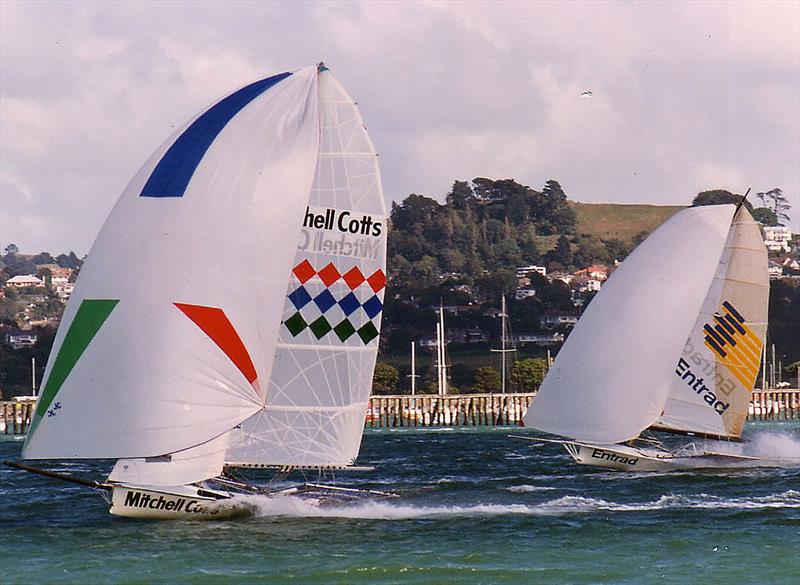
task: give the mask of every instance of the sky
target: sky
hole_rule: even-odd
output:
[[[0,2],[0,247],[15,242],[22,252],[87,253],[108,212],[135,172],[174,129],[219,98],[258,78],[324,61],[357,103],[379,154],[387,201],[400,201],[412,192],[443,200],[454,180],[513,178],[536,189],[552,178],[559,181],[570,199],[585,202],[688,204],[698,191],[719,188],[742,193],[750,186],[754,193],[780,187],[792,206],[790,227],[800,232],[800,2],[263,2]]]

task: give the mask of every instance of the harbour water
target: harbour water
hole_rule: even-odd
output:
[[[256,499],[260,512],[257,517],[227,522],[137,522],[109,516],[105,502],[90,490],[4,468],[0,477],[0,583],[172,583],[433,584],[572,583],[669,584],[718,583],[796,585],[800,574],[800,468],[658,474],[628,474],[575,466],[560,446],[534,444],[507,437],[516,429],[472,429],[367,429],[359,463],[376,466],[375,471],[340,475],[338,484],[401,491],[401,499],[325,509],[294,499]],[[749,424],[747,433],[761,448],[794,456],[800,448],[800,424],[794,422]],[[103,480],[111,461],[58,464],[57,469]],[[0,441],[1,458],[19,458],[21,441]]]

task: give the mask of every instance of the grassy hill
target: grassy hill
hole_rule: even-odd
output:
[[[643,231],[651,232],[676,212],[685,206],[665,205],[587,203],[569,202],[570,206],[574,209],[577,215],[577,234],[589,234],[603,239],[616,238],[629,241],[635,235]]]

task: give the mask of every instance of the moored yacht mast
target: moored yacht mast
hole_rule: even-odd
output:
[[[506,377],[507,373],[506,354],[509,353],[516,352],[516,348],[506,349],[508,333],[508,314],[505,295],[502,295],[501,300],[501,349],[492,349],[489,351],[501,354],[501,392],[506,393]]]

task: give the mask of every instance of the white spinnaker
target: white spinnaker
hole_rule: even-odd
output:
[[[47,411],[41,413],[22,453],[26,458],[116,458],[151,457],[186,449],[217,437],[261,409],[264,398],[259,382],[269,379],[277,334],[274,318],[282,309],[287,274],[295,251],[298,228],[314,176],[319,142],[316,67],[291,73],[255,97],[227,121],[196,165],[182,196],[141,196],[148,180],[175,143],[224,100],[211,107],[163,144],[130,182],[105,223],[85,263],[59,329],[43,381],[45,387],[68,330],[84,299],[115,299],[117,303],[60,386]],[[200,306],[221,311],[249,354],[257,379],[252,383],[221,347],[174,303]]]
[[[759,368],[760,355],[766,330],[769,290],[768,258],[759,227],[745,207],[741,207],[734,218],[719,265],[700,312],[675,369],[664,413],[655,425],[661,428],[721,436],[740,437],[743,428],[753,387]],[[714,350],[714,344],[725,353],[724,357]],[[715,331],[709,334],[706,325]]]
[[[386,242],[386,213],[376,154],[355,103],[327,70],[322,68],[319,81],[319,102],[321,133],[319,159],[306,217],[297,246],[292,272],[287,270],[282,318],[273,317],[280,330],[274,365],[267,389],[267,407],[234,430],[235,441],[227,456],[231,465],[350,465],[359,451],[377,352],[384,294]],[[322,223],[322,228],[313,227],[312,217],[333,217],[332,223]],[[345,233],[340,228],[359,221],[358,233]]]
[[[702,304],[721,255],[734,210],[734,205],[692,207],[677,213],[655,231],[627,257],[592,301],[560,351],[524,419],[525,424],[542,431],[578,440],[614,443],[634,438],[661,416],[674,373],[675,363]]]

